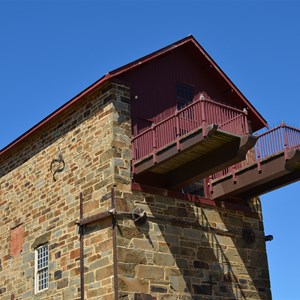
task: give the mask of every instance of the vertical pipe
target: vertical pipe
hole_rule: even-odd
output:
[[[80,233],[80,286],[81,296],[81,300],[84,300],[84,225],[82,225],[79,227]],[[80,196],[80,222],[83,218],[83,195],[81,191]]]
[[[117,300],[118,300],[118,277],[117,258],[117,241],[116,222],[116,215],[113,215],[112,218],[112,224],[113,236],[112,234],[113,240],[113,262],[114,282],[114,295],[115,293],[114,299]],[[116,206],[115,199],[115,192],[114,187],[112,187],[111,192],[111,205],[113,210],[115,210]]]

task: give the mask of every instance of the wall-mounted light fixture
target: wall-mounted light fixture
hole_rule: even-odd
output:
[[[64,162],[61,150],[61,149],[59,146],[58,158],[52,160],[52,161],[50,165],[50,170],[52,174],[54,182],[55,180],[56,182],[56,174],[63,171],[65,167],[65,162]]]
[[[273,239],[273,235],[266,235],[265,237],[265,241],[272,241]]]
[[[134,209],[132,213],[132,218],[135,224],[139,225],[143,225],[146,222],[147,218],[146,211],[145,213],[144,209],[138,207]]]

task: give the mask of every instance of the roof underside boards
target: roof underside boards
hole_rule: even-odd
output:
[[[237,162],[241,161],[245,158],[247,151],[253,147],[256,141],[255,136],[238,136],[217,129],[217,127],[211,127],[208,130],[208,135],[204,138],[202,130],[198,130],[184,136],[179,141],[179,149],[177,143],[173,143],[160,150],[153,154],[134,163],[135,180],[140,183],[150,183],[163,188],[180,188],[189,184],[193,183],[198,180],[204,178],[213,173],[217,170],[221,170]]]

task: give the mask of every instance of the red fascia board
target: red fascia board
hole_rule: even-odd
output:
[[[113,76],[116,76],[127,71],[147,62],[151,60],[168,52],[173,50],[179,46],[185,44],[190,41],[195,41],[194,37],[190,35],[174,43],[156,51],[149,54],[143,57],[129,63],[108,73],[109,74]]]
[[[77,95],[59,108],[45,118],[12,142],[0,150],[0,156],[7,152],[15,146],[20,143],[39,129],[55,117],[71,106],[75,103],[81,98],[102,84],[109,79],[111,79],[116,76],[133,68],[142,63],[144,63],[173,49],[176,47],[181,45],[194,38],[191,36],[189,36],[178,41],[173,44],[152,53],[132,62],[114,70],[108,73],[104,76]]]
[[[0,157],[5,153],[6,153],[15,146],[20,143],[35,132],[41,128],[57,116],[70,107],[94,89],[98,87],[112,77],[108,74],[106,74],[106,75],[102,77],[97,81],[84,90],[66,103],[60,107],[41,121],[34,126],[12,142],[2,149],[0,151]]]
[[[242,93],[228,77],[221,69],[218,65],[202,47],[192,35],[190,35],[172,44],[154,52],[141,58],[123,66],[112,71],[108,73],[113,76],[116,76],[127,71],[147,62],[170,51],[171,51],[180,46],[189,43],[187,42],[192,42],[209,63],[213,66],[216,71],[221,77],[239,97],[245,104],[245,108],[249,108],[256,117],[263,125],[263,126],[268,127],[267,121],[261,115],[253,106]]]
[[[194,39],[192,40],[195,45],[216,70],[226,82],[236,93],[242,100],[245,104],[246,107],[249,108],[260,121],[265,127],[269,127],[267,122],[262,116],[253,106],[242,93],[229,78],[221,69],[218,65],[209,55],[201,45]]]
[[[151,60],[168,52],[176,48],[189,42],[193,43],[211,64],[215,69],[227,83],[238,95],[244,102],[247,107],[252,111],[261,122],[263,124],[267,127],[267,123],[264,119],[245,97],[231,81],[208,54],[195,39],[192,35],[190,35],[172,44],[154,52],[130,63],[125,65],[110,72],[91,85],[83,91],[38,123],[0,151],[0,157],[9,150],[42,127],[52,119],[74,104],[81,98],[90,92],[94,89],[98,87],[106,81],[118,75],[136,67]]]

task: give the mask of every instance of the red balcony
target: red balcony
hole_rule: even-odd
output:
[[[141,183],[145,183],[163,187],[174,188],[178,188],[202,178],[231,165],[244,159],[248,150],[254,146],[256,138],[249,134],[248,126],[247,111],[238,109],[206,99],[202,95],[200,99],[185,107],[136,136],[132,138],[133,148],[133,167],[134,179]]]
[[[210,177],[209,184],[210,197],[214,199],[244,198],[257,196],[291,183],[300,179],[300,130],[283,124],[273,129],[259,135],[255,147],[248,152],[245,160],[221,171],[214,174]]]

